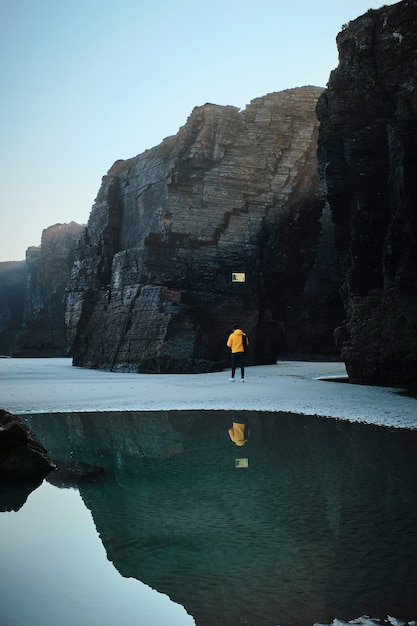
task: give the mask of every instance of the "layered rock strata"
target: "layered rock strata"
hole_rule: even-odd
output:
[[[346,323],[335,333],[352,382],[391,384],[411,384],[417,379],[417,154],[417,1],[401,1],[392,6],[370,11],[347,25],[337,36],[340,63],[331,75],[327,90],[320,98],[317,111],[320,119],[319,160],[322,178],[335,223],[338,260],[343,278],[342,295],[346,312]]]
[[[12,356],[27,357],[61,357],[67,355],[66,338],[64,296],[74,258],[74,250],[77,238],[84,227],[74,222],[67,224],[57,224],[42,231],[41,247],[30,247],[26,254],[26,268],[27,280],[25,290],[25,302],[22,328],[16,338],[16,345]]]
[[[104,178],[86,228],[78,244],[67,297],[66,322],[75,365],[123,371],[160,372],[199,372],[223,368],[230,358],[225,345],[232,323],[239,323],[251,336],[249,361],[260,363],[274,362],[279,352],[314,351],[314,324],[310,318],[311,293],[304,291],[313,271],[317,281],[325,283],[332,276],[331,296],[324,296],[326,311],[336,292],[333,260],[324,269],[315,264],[320,243],[324,206],[317,169],[317,123],[315,107],[322,88],[305,87],[272,94],[253,100],[245,110],[210,104],[195,108],[177,135],[164,140],[160,145],[126,161],[117,161]],[[333,337],[333,330],[341,318],[337,304],[328,316],[327,337]],[[231,275],[245,273],[245,282],[234,282]],[[327,340],[325,350],[335,350]]]

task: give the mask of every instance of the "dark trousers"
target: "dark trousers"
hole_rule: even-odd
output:
[[[236,368],[240,367],[241,373],[241,378],[244,378],[244,356],[245,356],[243,352],[239,352],[237,353],[232,353],[232,370],[231,377],[234,378],[235,376],[235,372]]]

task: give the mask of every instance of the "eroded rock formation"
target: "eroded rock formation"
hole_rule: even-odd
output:
[[[67,355],[66,342],[65,311],[64,296],[74,258],[74,250],[76,241],[83,227],[75,222],[67,224],[57,224],[42,231],[41,247],[30,247],[26,254],[26,266],[27,280],[25,292],[25,303],[23,323],[22,329],[16,339],[16,347],[12,356],[27,357],[59,357]]]
[[[151,372],[197,372],[223,368],[230,358],[224,345],[232,324],[238,321],[251,337],[249,360],[259,363],[275,362],[278,353],[312,353],[321,344],[322,352],[336,352],[332,344],[333,328],[342,320],[332,258],[326,266],[316,262],[322,232],[324,249],[331,239],[328,228],[320,228],[326,220],[317,166],[317,123],[315,107],[322,88],[305,87],[272,94],[253,100],[246,109],[208,104],[195,109],[177,135],[164,140],[160,145],[132,159],[116,162],[104,178],[86,228],[78,243],[75,262],[68,291],[66,317],[74,364],[113,370]],[[323,342],[315,333],[314,316],[320,316],[320,307],[310,299],[313,282],[327,284],[321,303],[327,313],[325,330],[319,329]],[[246,282],[232,282],[232,274],[245,272]]]
[[[343,278],[342,295],[346,311],[346,323],[338,329],[337,336],[350,378],[353,382],[392,384],[411,384],[417,380],[417,80],[417,1],[402,1],[392,6],[370,11],[352,22],[337,36],[340,64],[331,75],[327,90],[319,99],[318,114],[320,119],[319,162],[325,189],[335,222],[337,254]]]

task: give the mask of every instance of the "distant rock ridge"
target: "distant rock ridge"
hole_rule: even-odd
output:
[[[304,87],[270,94],[252,101],[242,112],[235,107],[209,104],[195,108],[179,133],[133,159],[116,162],[104,178],[86,228],[78,242],[67,295],[66,318],[68,338],[75,365],[122,371],[159,372],[191,372],[210,371],[224,367],[230,358],[224,344],[233,322],[243,326],[251,338],[249,362],[272,363],[280,353],[309,355],[317,351],[334,356],[333,330],[343,319],[333,255],[317,253],[333,246],[332,224],[327,218],[318,174],[316,152],[318,129],[315,107],[322,88]],[[246,282],[232,283],[232,273],[245,273]],[[324,320],[316,333],[315,319]]]
[[[64,296],[74,258],[74,250],[76,241],[84,226],[72,222],[68,224],[57,224],[43,230],[40,247],[29,247],[26,253],[26,272],[27,280],[25,290],[25,301],[22,327],[16,338],[16,342],[12,355],[20,357],[61,357],[67,355]]]
[[[415,384],[417,377],[417,147],[417,1],[400,2],[377,10],[372,10],[348,24],[337,36],[340,64],[331,74],[327,90],[320,98],[317,111],[320,120],[319,163],[324,187],[334,220],[337,252],[342,279],[341,291],[346,312],[346,321],[335,333],[351,382],[403,385]]]
[[[0,355],[5,356],[10,355],[13,350],[16,336],[22,326],[26,283],[26,266],[25,261],[0,262]]]

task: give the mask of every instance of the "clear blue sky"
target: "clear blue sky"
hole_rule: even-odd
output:
[[[158,144],[167,136],[176,134],[195,106],[209,102],[243,108],[253,99],[268,93],[305,85],[326,86],[330,72],[339,63],[335,39],[343,24],[373,8],[396,3],[370,0],[177,0],[0,0],[0,51],[1,55],[0,142],[1,159],[0,210],[0,261],[24,259],[27,246],[39,245],[43,229],[56,223],[78,222],[86,223],[103,176],[117,159],[130,158]]]

